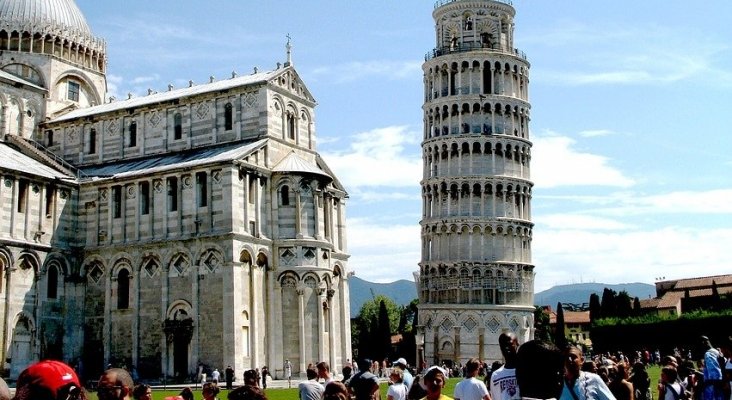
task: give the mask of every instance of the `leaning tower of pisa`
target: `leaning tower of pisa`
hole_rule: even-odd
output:
[[[439,362],[464,362],[471,357],[479,357],[483,360],[501,360],[497,337],[503,332],[514,332],[521,343],[533,337],[533,294],[534,268],[531,257],[532,222],[530,205],[533,185],[530,179],[531,143],[529,137],[530,104],[528,100],[529,64],[524,53],[514,47],[514,9],[509,0],[443,0],[436,3],[434,11],[436,47],[427,54],[423,65],[424,93],[423,178],[421,182],[423,209],[421,224],[422,252],[418,276],[419,298],[418,356],[428,364]]]

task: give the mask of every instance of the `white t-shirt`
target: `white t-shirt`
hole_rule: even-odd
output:
[[[397,383],[390,385],[388,389],[387,396],[392,396],[393,400],[405,400],[407,393],[407,389],[404,383]]]
[[[490,392],[492,400],[517,400],[521,398],[515,375],[515,369],[507,369],[502,366],[491,374],[490,385]]]
[[[473,377],[467,378],[459,382],[454,389],[454,400],[481,400],[488,394],[488,390],[485,384],[481,381]]]

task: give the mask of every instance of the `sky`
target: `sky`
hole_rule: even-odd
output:
[[[530,82],[533,200],[533,258],[536,292],[555,285],[584,282],[617,283],[641,282],[732,273],[732,23],[732,2],[725,0],[697,2],[666,0],[584,2],[564,0],[515,0],[515,47],[525,52],[531,65]],[[316,116],[317,148],[349,193],[347,217],[349,265],[358,277],[375,282],[412,279],[420,260],[422,100],[424,55],[436,47],[432,1],[402,0],[358,1],[328,0],[295,1],[191,0],[122,1],[76,0],[95,34],[107,39],[109,92],[118,98],[167,90],[168,83],[184,88],[189,80],[203,84],[212,76],[225,80],[234,70],[241,74],[272,69],[286,60],[285,45],[288,33],[293,44],[292,62],[317,101]]]

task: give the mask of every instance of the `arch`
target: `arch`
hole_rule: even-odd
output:
[[[171,303],[168,308],[166,312],[166,319],[173,320],[181,320],[188,316],[192,316],[192,308],[191,304],[187,301],[182,299],[178,299]]]
[[[227,132],[228,131],[233,129],[233,107],[231,103],[227,102],[224,107],[224,128]]]
[[[56,87],[66,80],[71,77],[81,80],[94,98],[93,97],[94,103],[91,105],[98,105],[104,103],[100,100],[102,99],[102,94],[98,91],[96,86],[93,81],[89,76],[82,71],[77,69],[67,71],[59,75],[54,82],[52,86],[49,86],[49,91],[52,87]]]

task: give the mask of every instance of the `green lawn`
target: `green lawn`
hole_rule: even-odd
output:
[[[268,389],[264,391],[268,400],[298,400],[298,394],[297,387],[289,389]],[[651,381],[651,388],[655,396],[657,395],[655,387],[660,377],[660,367],[655,366],[647,368]],[[161,390],[153,390],[153,400],[162,400],[168,396],[175,396],[181,391],[177,390],[169,390],[165,391]],[[455,385],[460,381],[460,378],[452,378],[447,381],[443,394],[452,397]],[[380,385],[381,399],[386,400],[387,396],[388,385],[384,383]],[[221,400],[227,399],[228,390],[222,390],[218,397]],[[194,390],[195,399],[203,399],[199,386],[198,390]],[[89,400],[98,400],[95,391],[89,394]]]

